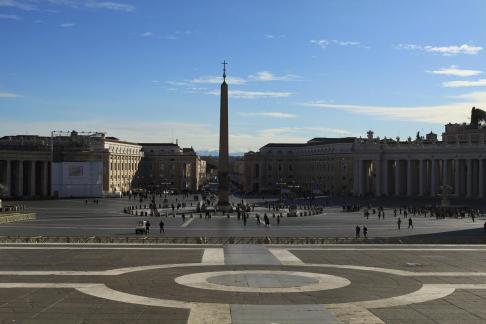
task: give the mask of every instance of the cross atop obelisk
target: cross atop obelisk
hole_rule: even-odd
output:
[[[220,63],[224,66],[223,69],[223,78],[225,82],[226,76],[226,65],[228,64],[224,59],[223,63]]]
[[[217,206],[218,210],[227,211],[231,211],[231,206],[229,202],[229,155],[228,132],[228,86],[226,82],[226,65],[228,64],[225,60],[223,63],[223,82],[221,85],[220,110],[220,136],[219,147],[218,170],[218,180],[219,184],[218,195],[218,201]]]

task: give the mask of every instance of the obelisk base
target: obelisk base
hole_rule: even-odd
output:
[[[232,212],[233,210],[233,208],[231,204],[227,202],[218,203],[216,206],[216,210],[219,211],[228,212]]]

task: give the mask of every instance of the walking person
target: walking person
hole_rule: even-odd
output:
[[[164,228],[164,222],[161,220],[159,224],[160,229],[159,233],[165,233]]]
[[[360,229],[361,231],[360,226],[357,225],[355,229],[356,234],[356,238],[359,238],[360,236]]]
[[[400,218],[399,217],[397,222],[398,228],[399,231],[401,228],[401,222],[402,222]]]
[[[264,218],[265,227],[268,228],[270,227],[270,222],[269,218],[265,213]]]
[[[151,227],[150,221],[147,221],[146,224],[146,233],[149,234],[150,232],[150,225]]]
[[[411,217],[410,216],[408,223],[408,229],[412,228],[413,230],[413,222]]]
[[[368,238],[367,237],[368,230],[366,226],[364,224],[363,229],[363,234],[364,238]]]

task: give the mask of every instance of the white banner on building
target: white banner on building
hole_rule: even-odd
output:
[[[52,191],[53,195],[62,198],[100,197],[102,196],[103,180],[103,165],[102,161],[85,161],[83,162],[56,162],[52,164]]]

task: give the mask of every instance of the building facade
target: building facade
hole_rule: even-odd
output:
[[[257,152],[250,152],[244,155],[244,169],[243,186],[245,192],[277,192],[297,188],[309,193],[320,193],[344,195],[369,196],[438,197],[444,194],[451,197],[474,199],[485,199],[486,127],[475,127],[469,124],[447,124],[441,141],[435,133],[429,133],[424,137],[417,133],[416,139],[399,140],[375,137],[370,130],[366,138],[317,138],[306,143],[288,144],[267,144]]]
[[[2,187],[4,197],[49,197],[51,193],[50,190],[50,178],[51,160],[50,139],[37,136],[17,135],[19,136],[7,136],[0,138],[0,183]]]
[[[451,197],[481,199],[485,197],[485,175],[484,171],[486,155],[486,128],[472,128],[466,124],[447,124],[442,135],[442,141],[438,141],[437,136],[431,132],[425,138],[418,135],[413,141],[410,137],[405,141],[375,138],[372,132],[368,132],[368,138],[356,140],[354,158],[354,176],[356,180],[353,191],[355,195],[394,196],[427,197],[435,197],[445,193]]]
[[[293,189],[316,193],[336,193],[343,194],[351,192],[353,187],[353,150],[354,138],[316,138],[304,143],[289,144],[277,143],[271,143],[264,146],[257,152],[248,152],[243,159],[244,167],[243,188],[245,192],[280,192]]]
[[[104,133],[98,133],[80,134],[74,131],[67,135],[44,137],[32,135],[7,136],[0,138],[0,182],[5,188],[5,196],[11,198],[81,197],[99,196],[103,193],[119,191],[124,192],[131,190],[136,184],[140,161],[143,155],[140,144],[121,141],[113,137],[106,137]]]
[[[141,143],[142,149],[144,156],[140,169],[141,179],[141,186],[150,190],[170,190],[178,192],[191,191],[198,191],[204,183],[206,176],[206,163],[196,153],[192,148],[181,148],[178,144],[170,143]]]

